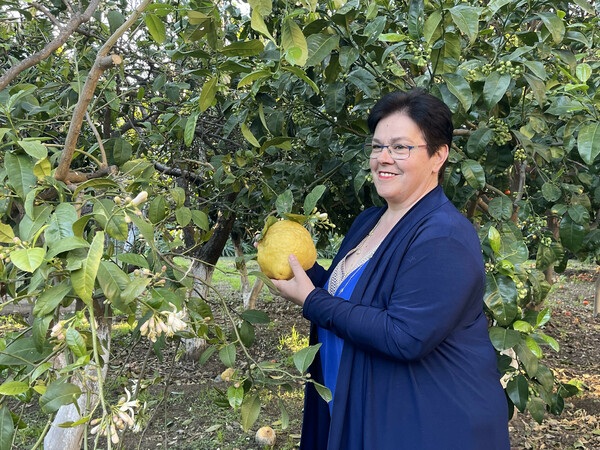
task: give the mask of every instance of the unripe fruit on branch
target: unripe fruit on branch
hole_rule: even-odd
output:
[[[294,276],[288,260],[290,254],[294,254],[304,270],[311,268],[314,264],[316,260],[317,254],[311,235],[303,226],[296,222],[288,220],[282,220],[271,225],[258,245],[257,261],[263,273],[270,278],[279,279],[290,279]]]

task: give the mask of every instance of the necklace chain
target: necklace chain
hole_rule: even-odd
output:
[[[368,234],[359,244],[355,249],[354,252],[358,255],[360,255],[364,246],[371,236],[372,236],[379,225],[381,221],[381,217],[373,228],[372,228]]]

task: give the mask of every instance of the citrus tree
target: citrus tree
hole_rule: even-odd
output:
[[[231,335],[211,323],[212,311],[205,300],[213,268],[234,226],[251,237],[270,213],[311,215],[318,202],[342,235],[361,208],[380,203],[372,187],[363,144],[369,135],[365,119],[373,103],[386,91],[423,87],[446,102],[454,112],[455,138],[444,180],[446,194],[479,231],[487,272],[485,304],[509,402],[541,422],[546,411],[561,413],[564,398],[577,390],[558,381],[541,360],[545,346],[558,350],[558,344],[542,331],[551,314],[544,304],[553,270],[561,271],[570,257],[597,259],[600,247],[597,226],[600,138],[598,79],[598,7],[585,2],[437,1],[285,1],[253,0],[248,3],[200,1],[142,4],[133,12],[128,2],[92,2],[81,12],[67,2],[27,3],[0,1],[1,66],[0,87],[0,144],[3,150],[0,240],[3,244],[4,303],[25,299],[35,300],[33,335],[17,334],[1,341],[0,368],[8,381],[0,386],[3,406],[9,397],[37,401],[49,415],[87,391],[86,381],[102,382],[102,349],[109,345],[96,337],[103,318],[117,312],[128,314],[137,332],[160,342],[167,336],[211,338],[213,345],[200,357],[203,362],[216,351],[227,366],[235,367],[235,348],[253,341],[252,323],[268,320],[259,312],[224,312],[231,320]],[[251,426],[261,407],[256,391],[269,367],[253,361],[224,395],[225,403],[242,410],[244,427]],[[131,417],[127,398],[119,405],[107,405],[100,390],[101,419],[92,426],[109,437],[117,436],[119,411]],[[0,442],[9,442],[20,422],[6,406],[0,407]],[[83,310],[62,320],[58,309],[79,298]],[[311,348],[297,358],[297,367],[303,372],[317,349]],[[93,406],[70,425],[91,424]],[[58,354],[66,355],[62,372],[49,363]]]

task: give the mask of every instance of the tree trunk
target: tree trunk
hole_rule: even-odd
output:
[[[599,314],[600,306],[600,275],[599,275],[595,283],[595,294],[593,312],[593,317],[595,317]]]
[[[235,219],[235,214],[231,213],[228,216],[220,212],[211,237],[199,250],[197,255],[193,255],[200,261],[197,261],[193,270],[195,276],[201,279],[195,281],[194,291],[202,298],[206,298],[208,293],[208,287],[211,283],[215,265],[216,265],[222,253],[231,232]],[[185,350],[183,357],[189,360],[197,360],[206,346],[206,340],[198,338],[183,339]]]
[[[248,293],[243,295],[243,299],[244,309],[256,309],[256,300],[264,284],[264,283],[260,278],[256,278],[252,288]]]
[[[66,405],[60,407],[48,432],[44,439],[44,450],[80,450],[85,429],[84,425],[62,429],[59,425],[66,422],[75,422],[87,415],[95,408],[99,400],[99,383],[87,377],[84,383],[77,377],[73,377],[71,382],[81,388],[82,393],[77,401],[77,407],[73,404]],[[108,362],[110,353],[111,333],[110,319],[106,319],[102,314],[96,314],[98,324],[97,337],[102,346],[102,358],[104,362],[101,372],[102,379],[105,380],[109,365]],[[56,358],[55,367],[60,368],[67,366],[63,353]],[[93,376],[97,375],[96,366],[88,365],[84,369],[87,374]],[[94,306],[97,313],[104,309],[94,299]]]

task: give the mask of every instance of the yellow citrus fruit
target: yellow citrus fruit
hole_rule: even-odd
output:
[[[293,273],[289,265],[288,258],[290,254],[294,254],[302,266],[304,270],[311,268],[315,263],[317,255],[316,249],[310,234],[303,226],[296,222],[288,220],[283,220],[277,222],[269,227],[263,238],[258,244],[258,249],[257,260],[262,272],[270,278],[287,280],[293,278]]]

